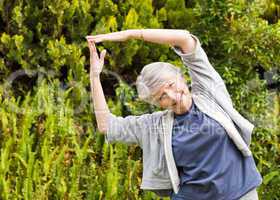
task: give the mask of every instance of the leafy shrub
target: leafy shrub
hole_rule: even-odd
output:
[[[89,91],[88,67],[89,53],[85,39],[85,35],[102,33],[135,28],[167,28],[186,29],[198,36],[212,64],[224,79],[236,108],[257,126],[253,135],[253,142],[251,146],[259,170],[265,179],[259,190],[260,199],[279,199],[280,174],[279,170],[280,152],[279,142],[280,118],[279,80],[269,80],[278,85],[278,89],[269,90],[267,82],[263,78],[272,70],[279,70],[280,52],[279,0],[230,1],[196,0],[163,0],[155,1],[147,0],[139,1],[91,0],[25,1],[17,0],[13,1],[3,0],[0,4],[0,110],[0,148],[0,199],[157,199],[154,194],[140,190],[142,166],[140,147],[120,144],[107,145],[104,141],[104,136],[97,132]],[[108,51],[102,80],[110,110],[117,115],[136,115],[146,112],[152,112],[157,109],[140,101],[137,97],[134,84],[137,75],[144,65],[157,60],[171,62],[187,72],[177,56],[167,46],[147,43],[142,41],[129,41],[125,43],[113,43],[107,42],[98,45],[99,51],[105,47]]]

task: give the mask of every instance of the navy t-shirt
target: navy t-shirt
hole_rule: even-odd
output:
[[[181,115],[175,115],[174,120],[172,136],[172,144],[173,154],[180,178],[180,189],[177,195],[182,196],[187,200],[233,200],[238,199],[252,189],[260,185],[262,181],[261,176],[256,167],[253,157],[244,157],[228,136],[224,128],[216,121],[207,115],[200,111],[192,101],[192,105],[189,111]]]

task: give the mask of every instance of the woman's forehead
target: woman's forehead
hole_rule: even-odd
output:
[[[154,91],[152,96],[156,97],[160,97],[161,93],[163,93],[164,88],[165,88],[171,83],[178,83],[182,81],[184,81],[182,77],[178,75],[167,75],[161,78],[162,81],[157,84],[159,84],[158,87],[156,87]]]
[[[153,96],[156,98],[159,98],[164,91],[165,88],[171,83],[175,82],[177,80],[171,79],[164,81],[158,88],[155,92]]]

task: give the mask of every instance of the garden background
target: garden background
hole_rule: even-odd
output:
[[[85,36],[137,28],[164,28],[185,29],[199,37],[210,61],[223,78],[237,110],[257,126],[253,135],[251,148],[259,170],[264,179],[259,191],[260,199],[269,200],[280,199],[280,116],[279,74],[280,66],[280,0],[117,0],[0,0],[0,187],[0,199],[144,199],[159,199],[155,194],[140,190],[141,174],[141,149],[137,146],[129,146],[119,143],[109,145],[104,142],[104,135],[97,132],[89,86],[89,52]],[[147,43],[142,41],[131,40],[123,43],[102,43],[97,46],[100,51],[105,47],[108,51],[105,63],[104,72],[101,77],[103,86],[110,109],[115,114],[124,116],[151,112],[157,109],[138,100],[135,88],[135,78],[145,64],[156,61],[167,61],[182,67],[188,80],[187,70],[183,66],[180,60],[168,46]]]

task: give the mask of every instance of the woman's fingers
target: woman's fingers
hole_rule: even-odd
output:
[[[91,35],[85,37],[90,40],[102,37],[104,37],[105,35],[109,35],[107,34],[97,34],[99,35],[94,35],[93,36]]]
[[[90,39],[104,38],[110,38],[110,37],[119,35],[120,32],[112,32],[114,33],[100,34],[92,36],[91,35],[87,36],[86,37],[86,38],[92,40]]]
[[[107,37],[106,34],[99,34],[101,35],[91,36],[86,36],[87,40],[92,41],[96,43],[98,43],[106,40]]]
[[[102,60],[100,61],[104,61],[105,55],[106,55],[106,51],[105,49],[101,51],[103,52],[100,53],[100,56],[98,55],[95,44],[93,41],[89,41],[88,39],[88,44],[92,55],[96,58]]]
[[[93,52],[97,52],[96,47],[94,41],[92,41],[88,40],[90,44],[91,48],[91,49]]]
[[[89,40],[95,42],[95,43],[99,43],[104,41],[108,41],[112,40],[110,36],[100,36],[93,38],[89,38]]]
[[[121,32],[116,32],[105,34],[101,34],[93,36],[86,36],[86,38],[90,41],[95,41],[93,42],[97,43],[105,41],[124,41],[128,39],[128,32],[124,31],[119,31]]]
[[[94,48],[91,41],[87,40],[89,49],[90,49],[90,52],[94,52],[95,49]]]
[[[102,51],[100,55],[100,59],[103,63],[106,53],[106,50],[105,49],[103,50]]]
[[[99,43],[103,41],[107,41],[106,40],[105,38],[96,38],[91,40],[95,42],[95,43]],[[108,40],[108,39],[107,38],[107,40]]]
[[[98,56],[97,51],[94,41],[91,41],[92,46],[93,46],[94,51]]]
[[[90,50],[90,54],[94,56],[95,58],[99,58],[96,48],[96,47],[93,41],[89,41],[88,39],[88,43]]]
[[[92,39],[104,36],[105,35],[109,35],[107,34],[99,34],[97,35],[89,35],[85,37],[88,39]]]
[[[106,54],[106,50],[105,49],[100,53],[100,57],[98,54],[94,41],[91,41],[87,38],[88,45],[90,49],[90,75],[92,76],[99,75],[101,73],[104,63],[104,59]]]

